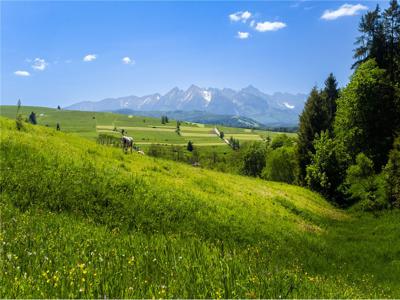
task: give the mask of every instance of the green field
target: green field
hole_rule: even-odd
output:
[[[213,131],[213,126],[201,124],[182,122],[180,136],[175,132],[176,126],[176,121],[172,120],[167,124],[162,124],[161,119],[155,118],[108,113],[72,111],[54,109],[41,107],[27,107],[21,106],[21,112],[25,120],[33,110],[36,113],[38,124],[55,128],[57,123],[59,123],[62,131],[76,133],[84,137],[94,139],[98,137],[98,133],[119,134],[113,130],[114,128],[126,130],[128,135],[133,137],[137,145],[159,144],[174,145],[187,145],[188,141],[192,141],[197,146],[221,146],[228,148],[227,144],[222,141]],[[279,133],[259,130],[252,131],[248,129],[218,126],[219,129],[225,132],[227,138],[233,137],[242,141],[253,141],[265,139],[268,136],[272,137]],[[15,119],[17,108],[16,106],[0,106],[0,115]]]
[[[400,298],[400,241],[398,229],[400,225],[400,213],[396,211],[376,215],[339,210],[315,193],[299,187],[202,169],[170,161],[143,156],[136,153],[125,155],[118,149],[101,146],[88,139],[49,128],[25,124],[21,132],[15,129],[15,121],[0,117],[1,135],[1,161],[0,184],[1,192],[1,255],[0,298],[283,298]],[[80,127],[67,126],[67,118],[86,120],[87,113],[63,112],[65,127],[74,132],[87,132],[77,130],[83,128],[95,130],[91,120],[80,123]],[[129,125],[111,114],[96,114],[96,120],[105,125],[114,122]],[[53,128],[57,112],[49,113],[47,121]],[[143,126],[138,118],[135,125]]]

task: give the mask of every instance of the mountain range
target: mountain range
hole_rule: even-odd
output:
[[[139,97],[135,95],[117,98],[108,98],[98,101],[87,101],[77,103],[65,108],[71,110],[98,111],[133,111],[150,112],[154,111],[163,112],[170,112],[179,111],[182,116],[183,121],[185,118],[185,113],[202,112],[209,115],[238,116],[247,117],[267,126],[290,126],[297,125],[298,121],[298,117],[303,108],[307,95],[303,94],[278,93],[268,94],[262,92],[251,85],[238,91],[227,88],[220,89],[216,88],[201,88],[195,85],[191,85],[186,91],[175,87],[164,95],[157,93]]]

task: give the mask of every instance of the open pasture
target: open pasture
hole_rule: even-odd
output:
[[[234,137],[232,138],[237,139],[240,141],[261,141],[263,140],[261,136],[256,134],[225,134],[225,138],[227,138]]]
[[[136,143],[140,145],[150,144],[185,145],[191,140],[196,146],[216,146],[229,147],[214,132],[214,126],[188,122],[181,122],[180,129],[180,136],[176,132],[176,120],[171,120],[166,124],[162,124],[160,118],[126,115],[107,112],[90,112],[61,110],[43,107],[21,106],[20,112],[25,120],[32,111],[35,112],[38,125],[47,126],[54,129],[59,122],[62,131],[65,132],[75,133],[83,137],[95,140],[99,133],[103,133],[119,135],[114,129],[120,130],[124,129],[128,135],[133,137]],[[219,130],[224,132],[226,138],[233,137],[241,142],[250,141],[260,141],[264,139],[268,136],[272,137],[279,133],[267,131],[218,126]],[[17,106],[0,106],[0,115],[14,119],[17,113]]]

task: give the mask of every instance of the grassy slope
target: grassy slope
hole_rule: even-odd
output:
[[[387,214],[378,219],[368,216],[353,216],[334,208],[318,195],[298,187],[210,171],[135,154],[123,155],[120,150],[100,146],[86,139],[42,127],[25,125],[25,131],[15,131],[15,122],[1,118],[1,218],[2,268],[4,275],[0,277],[0,297],[165,297],[274,297],[399,297],[400,255],[398,228],[400,218],[398,213]]]

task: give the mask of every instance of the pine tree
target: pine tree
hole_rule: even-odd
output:
[[[336,79],[332,73],[331,73],[325,81],[325,87],[323,91],[323,95],[325,102],[328,119],[327,122],[329,131],[332,132],[333,128],[333,124],[334,118],[336,114],[336,101],[339,96],[339,91],[337,87],[337,83]]]
[[[328,120],[329,120],[324,99],[321,92],[314,86],[308,98],[300,118],[298,138],[297,159],[299,168],[298,170],[297,179],[299,184],[305,184],[306,168],[311,162],[311,156],[315,151],[313,144],[314,139],[323,131],[329,127]]]
[[[384,11],[383,16],[384,31],[385,31],[387,50],[387,62],[386,64],[389,75],[392,81],[399,81],[399,72],[400,64],[399,66],[400,48],[400,7],[397,0],[391,0],[388,8]]]
[[[391,0],[388,8],[381,14],[378,4],[374,11],[366,13],[361,19],[359,26],[359,31],[361,32],[361,36],[357,38],[356,43],[358,46],[355,50],[354,57],[356,61],[352,67],[357,67],[362,63],[369,59],[374,58],[379,68],[386,69],[392,82],[399,82],[400,56],[400,46],[399,42],[400,36],[400,7],[397,0]]]
[[[34,125],[35,125],[37,124],[36,115],[34,112],[31,112],[30,116],[29,114],[29,122]]]
[[[192,152],[194,148],[193,145],[193,144],[190,140],[187,145],[187,150],[190,152]]]
[[[17,130],[21,130],[23,127],[23,123],[22,116],[20,112],[21,106],[21,101],[22,100],[18,99],[17,106],[16,120],[16,124]]]
[[[375,58],[376,61],[379,67],[383,68],[386,66],[385,61],[386,43],[384,26],[381,15],[379,5],[377,5],[375,10],[367,13],[362,17],[359,26],[359,31],[361,32],[361,36],[357,38],[356,42],[355,44],[359,46],[354,51],[354,57],[356,61],[353,65],[353,67],[358,67],[362,63],[371,58]]]

